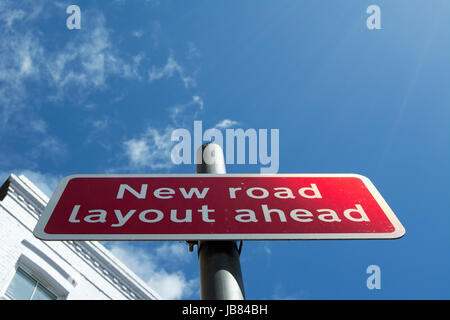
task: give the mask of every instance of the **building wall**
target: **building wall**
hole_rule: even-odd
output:
[[[57,295],[59,299],[87,299],[92,300],[115,299],[160,299],[160,296],[98,242],[54,241],[42,241],[34,237],[32,232],[45,206],[49,199],[24,176],[11,175],[7,181],[0,189],[0,298],[7,299],[5,293],[18,267],[22,269],[41,282]]]

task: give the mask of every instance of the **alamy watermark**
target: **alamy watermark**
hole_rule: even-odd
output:
[[[77,5],[71,5],[66,8],[66,13],[71,15],[66,19],[66,25],[69,30],[77,29],[77,30],[81,29],[81,8]],[[366,10],[366,13],[370,15],[366,21],[366,25],[369,30],[377,29],[377,30],[381,29],[381,8],[377,5],[369,5]]]
[[[366,25],[369,30],[374,30],[374,29],[378,30],[381,29],[381,10],[379,6],[377,5],[371,5],[366,9],[366,13],[371,15],[367,18],[366,23]]]
[[[224,158],[225,164],[249,164],[254,165],[259,163],[264,166],[260,168],[260,173],[277,173],[279,169],[279,129],[270,129],[270,155],[268,146],[269,134],[269,129],[255,129],[251,128],[244,131],[242,128],[232,129],[225,129],[225,139],[221,130],[214,128],[210,128],[203,132],[202,121],[194,121],[193,138],[189,129],[181,128],[175,129],[171,135],[171,142],[179,142],[174,145],[171,151],[171,159],[173,164],[199,164],[202,158],[194,157],[197,151],[205,142],[212,142],[220,146],[224,151]],[[212,154],[210,154],[213,150],[206,147],[203,152],[203,158],[207,165],[218,159]]]
[[[81,10],[79,6],[77,5],[71,5],[66,8],[66,13],[71,15],[66,19],[66,25],[69,30],[72,30],[77,29],[77,30],[81,29]]]
[[[66,19],[66,25],[69,30],[77,29],[77,30],[81,29],[81,8],[77,5],[71,5],[66,8],[66,13],[71,15]],[[377,5],[369,5],[366,10],[366,13],[370,15],[366,21],[366,25],[369,30],[381,29],[381,8]]]
[[[369,265],[366,270],[366,273],[371,275],[367,278],[366,283],[366,285],[369,290],[371,290],[375,289],[380,290],[381,288],[381,270],[379,266],[377,265]]]

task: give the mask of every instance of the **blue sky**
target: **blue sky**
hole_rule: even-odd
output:
[[[241,259],[247,299],[450,299],[450,237],[450,57],[450,5],[448,1],[313,0],[177,1],[173,0],[59,1],[22,1],[0,0],[0,178],[5,179],[10,173],[25,174],[49,195],[62,177],[72,174],[103,173],[195,173],[195,165],[174,165],[170,158],[170,133],[178,127],[193,130],[193,120],[202,120],[204,128],[224,128],[220,123],[238,128],[279,129],[279,173],[358,173],[369,177],[406,228],[406,235],[400,240],[286,241],[245,242]],[[168,299],[199,299],[198,256],[178,242],[107,242],[106,246]],[[81,9],[81,30],[68,30],[66,7],[76,3]],[[381,8],[381,30],[368,30],[366,7],[374,4]],[[368,265],[378,265],[381,270],[381,290],[369,290],[366,285]],[[259,173],[261,165],[227,165],[228,173]]]

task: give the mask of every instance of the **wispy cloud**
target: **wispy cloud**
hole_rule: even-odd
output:
[[[69,89],[77,88],[86,95],[96,90],[104,90],[108,84],[108,79],[115,77],[139,80],[146,78],[150,83],[160,79],[178,76],[186,88],[195,86],[195,78],[188,74],[172,52],[168,56],[166,64],[162,66],[143,66],[145,54],[141,52],[130,57],[124,57],[112,38],[113,31],[107,27],[105,17],[101,12],[89,11],[89,19],[83,20],[83,32],[73,32],[66,42],[54,49],[50,49],[49,43],[43,34],[38,32],[33,24],[39,15],[56,5],[60,11],[65,5],[60,2],[49,3],[42,1],[27,1],[25,6],[21,6],[17,1],[3,0],[0,4],[0,24],[2,28],[2,40],[0,44],[0,103],[1,121],[5,123],[24,106],[29,97],[27,93],[27,84],[50,87],[54,91],[45,95],[60,100]],[[152,37],[155,43],[161,32],[161,25],[159,21],[154,21],[152,25]],[[189,42],[189,56],[196,55],[197,50],[194,44]],[[143,30],[134,30],[133,35],[140,38],[144,35]],[[146,1],[150,4],[156,5],[159,1]],[[115,1],[123,4],[125,1]]]
[[[153,169],[167,169],[173,165],[170,161],[170,154],[172,143],[170,139],[173,127],[168,127],[163,130],[159,130],[151,127],[139,138],[135,138],[128,140],[123,143],[124,145],[126,155],[132,168],[143,168],[147,167]]]
[[[132,35],[137,38],[141,38],[144,34],[144,31],[142,30],[136,30],[132,32]]]
[[[108,78],[114,76],[125,78],[129,78],[140,79],[139,68],[143,55],[139,54],[133,57],[129,62],[120,56],[119,51],[112,43],[110,33],[111,33],[106,27],[106,22],[103,14],[97,14],[94,20],[93,25],[85,28],[87,31],[79,34],[74,40],[68,42],[63,50],[56,52],[49,53],[44,67],[48,70],[50,77],[50,83],[55,87],[59,89],[72,86],[77,86],[86,90],[105,89]]]
[[[115,76],[126,78],[139,78],[138,68],[143,56],[138,55],[128,62],[120,56],[110,40],[110,33],[106,27],[105,17],[101,14],[96,14],[91,20],[92,24],[81,33],[76,34],[59,50],[50,50],[46,45],[42,34],[38,33],[29,22],[31,14],[38,4],[32,4],[24,9],[16,9],[17,3],[6,1],[1,4],[0,22],[4,27],[2,31],[2,40],[0,44],[0,80],[1,84],[0,97],[2,120],[5,124],[12,114],[17,114],[20,109],[24,107],[29,95],[27,91],[27,83],[39,87],[45,85],[54,90],[48,95],[61,98],[65,92],[64,89],[77,87],[88,93],[94,90],[105,88],[108,77]],[[17,21],[21,21],[20,26]]]
[[[158,7],[160,4],[160,0],[143,0],[144,3],[150,5],[152,7]],[[126,4],[127,0],[113,0],[113,2],[117,4],[122,5]]]
[[[278,283],[275,287],[273,291],[273,294],[272,299],[277,300],[302,300],[311,299],[311,294],[305,290],[299,289],[294,292],[292,292],[288,293],[286,289],[284,289],[282,284]]]
[[[232,120],[228,119],[224,119],[215,125],[215,128],[222,129],[223,129],[229,128],[235,126],[239,124],[239,122]]]
[[[152,24],[151,33],[151,37],[153,41],[153,44],[156,48],[159,47],[159,43],[162,32],[162,30],[161,23],[158,21],[153,21]]]
[[[125,243],[105,243],[105,246],[118,258],[122,261],[152,288],[165,299],[176,299],[189,298],[198,293],[199,283],[199,278],[187,279],[183,271],[177,268],[178,263],[184,263],[191,258],[186,245],[179,243],[164,244],[154,249],[144,249]],[[164,264],[170,261],[172,272],[163,266]]]
[[[158,67],[154,65],[149,68],[142,65],[146,55],[141,52],[132,56],[124,57],[111,38],[113,31],[107,28],[106,20],[103,14],[95,11],[89,12],[90,18],[84,22],[83,32],[74,32],[63,45],[56,49],[50,49],[44,36],[35,29],[31,23],[36,16],[43,11],[44,2],[30,2],[28,6],[19,9],[17,2],[5,0],[0,3],[0,23],[2,27],[2,40],[0,44],[0,103],[1,121],[5,124],[12,114],[17,114],[20,109],[25,107],[25,103],[29,97],[27,90],[27,83],[40,87],[44,85],[53,90],[45,95],[50,97],[54,100],[62,99],[69,90],[77,89],[85,95],[98,90],[105,90],[108,86],[108,79],[115,77],[126,79],[141,80],[146,77],[150,83],[158,80],[178,76],[186,88],[195,86],[195,78],[187,73],[180,63],[175,59],[173,51],[169,56],[165,65]],[[156,38],[161,29],[160,22],[153,22],[152,38]],[[133,34],[137,37],[143,36],[143,30],[136,30]],[[195,51],[192,43],[191,54]]]
[[[187,54],[187,58],[191,60],[194,59],[199,58],[200,56],[200,52],[197,47],[193,42],[189,41],[187,44],[188,48]]]
[[[137,137],[129,139],[123,142],[124,151],[129,163],[130,169],[136,170],[148,168],[153,170],[162,169],[168,170],[174,166],[171,160],[170,153],[174,143],[171,139],[172,131],[181,126],[186,126],[197,117],[198,113],[203,110],[204,102],[199,96],[193,96],[191,100],[187,103],[178,105],[168,108],[170,123],[164,128],[160,128],[149,126],[144,133]]]
[[[203,99],[199,96],[195,94],[190,101],[186,103],[173,106],[168,109],[170,113],[170,118],[172,121],[173,126],[179,127],[188,125],[192,121],[197,118],[198,114],[204,109],[204,103]]]
[[[170,78],[177,74],[182,81],[185,87],[191,87],[196,85],[195,79],[191,76],[187,76],[182,66],[177,62],[172,53],[168,58],[167,63],[163,67],[159,67],[153,66],[152,67],[149,72],[149,81],[152,82],[159,79],[166,78]]]
[[[64,143],[61,142],[58,138],[50,136],[46,136],[43,140],[34,147],[32,151],[33,152],[37,154],[45,154],[45,156],[49,156],[54,158],[55,160],[62,157],[66,156],[67,152],[67,149]],[[34,156],[37,157],[37,155]]]
[[[93,24],[82,33],[74,33],[65,44],[56,49],[51,49],[43,35],[34,28],[34,21],[43,11],[45,4],[41,1],[29,1],[26,6],[18,7],[21,3],[6,0],[0,2],[0,23],[2,30],[0,45],[0,131],[11,136],[28,134],[31,147],[21,156],[28,161],[42,157],[56,161],[68,153],[64,142],[49,131],[48,124],[42,116],[40,108],[42,104],[66,99],[66,92],[76,89],[83,97],[96,90],[102,90],[107,87],[107,79],[113,76],[125,78],[139,79],[139,69],[143,56],[138,54],[128,61],[121,57],[110,39],[110,32],[106,27],[106,21],[101,13],[94,13]]]
[[[112,79],[117,79],[152,82],[173,77],[180,79],[186,88],[195,86],[195,79],[188,74],[172,52],[167,59],[167,63],[161,67],[150,66],[145,53],[139,52],[132,55],[125,55],[117,46],[113,38],[114,31],[107,27],[105,16],[99,11],[88,11],[90,19],[83,20],[83,32],[73,32],[55,48],[49,45],[48,39],[34,27],[38,17],[48,11],[65,8],[65,2],[26,1],[26,6],[16,1],[2,0],[0,4],[0,24],[2,31],[0,46],[0,132],[7,132],[12,136],[14,131],[31,133],[35,142],[28,154],[33,158],[50,155],[56,157],[67,154],[67,148],[61,139],[53,135],[40,109],[43,104],[61,104],[71,97],[70,104],[78,104],[87,108],[97,105],[87,101],[90,94],[107,89]],[[131,166],[145,166],[144,163],[150,163],[150,167],[156,169],[169,167],[162,160],[168,154],[170,135],[169,126],[165,129],[150,128],[138,138],[130,139],[124,143]],[[91,124],[95,134],[106,127],[107,123],[101,119]],[[157,42],[161,28],[160,22],[153,22],[152,39]],[[203,105],[199,97],[193,99],[195,105]],[[144,35],[143,31],[137,29],[134,35],[139,37]],[[94,135],[88,132],[86,141],[91,141]],[[148,4],[156,5],[158,1],[149,1]]]
[[[3,39],[0,43],[0,103],[1,121],[4,127],[12,115],[16,114],[25,107],[24,101],[27,99],[28,95],[25,84],[29,81],[38,81],[40,77],[39,63],[43,60],[43,49],[38,39],[35,38],[32,33],[28,32],[24,33],[17,33],[9,28],[3,29]]]

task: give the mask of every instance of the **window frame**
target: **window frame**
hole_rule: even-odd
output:
[[[56,292],[43,281],[34,275],[33,274],[32,270],[26,270],[29,269],[22,265],[18,265],[15,269],[15,271],[4,293],[4,297],[8,300],[12,300],[15,298],[8,294],[8,290],[15,276],[19,273],[23,274],[26,277],[30,279],[33,283],[33,290],[28,300],[34,300],[33,298],[35,295],[38,288],[45,292],[47,295],[53,297],[49,300],[57,300],[60,298]]]

